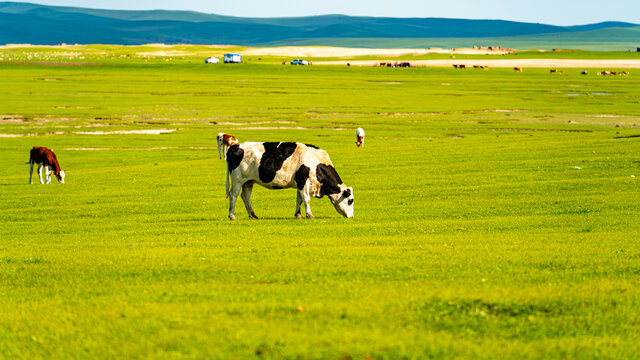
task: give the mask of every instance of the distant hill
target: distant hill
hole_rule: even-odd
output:
[[[613,41],[623,34],[625,41],[634,41],[640,30],[640,25],[621,22],[607,22],[569,27],[498,20],[470,20],[464,19],[360,17],[337,15],[285,18],[243,18],[187,11],[148,10],[144,11],[108,10],[39,5],[27,3],[0,2],[0,44],[15,43],[28,43],[42,45],[65,43],[89,44],[93,43],[135,45],[148,43],[187,44],[230,44],[251,46],[297,44],[338,45],[345,42],[362,44],[354,46],[370,47],[376,43],[386,43],[395,39],[405,39],[404,44],[417,44],[411,47],[425,47],[423,39],[508,38],[544,38],[546,42],[553,42],[553,38],[572,39],[580,40],[582,35],[602,42]]]

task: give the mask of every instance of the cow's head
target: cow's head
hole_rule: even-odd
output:
[[[354,215],[354,207],[353,209],[354,201],[353,189],[349,186],[348,188],[345,184],[341,184],[341,190],[342,190],[339,194],[335,194],[329,195],[331,201],[337,212],[344,216],[351,219]]]
[[[57,180],[61,183],[64,184],[65,182],[65,172],[66,171],[62,170],[56,175]]]
[[[321,185],[319,193],[314,196],[321,197],[327,194],[338,213],[348,218],[352,218],[354,215],[353,206],[354,200],[352,188],[348,187],[344,184],[335,170],[332,166],[324,164],[319,164],[316,169],[316,178]]]

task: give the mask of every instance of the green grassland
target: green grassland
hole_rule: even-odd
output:
[[[530,69],[520,74],[507,69],[457,71],[452,68],[392,68],[274,65],[282,59],[268,57],[239,65],[204,65],[198,55],[170,59],[130,57],[130,48],[105,47],[100,54],[83,51],[75,59],[37,58],[46,50],[0,49],[0,255],[0,358],[179,358],[398,359],[453,358],[495,359],[636,358],[640,352],[640,143],[640,75],[617,77],[581,76],[576,69],[565,69],[565,75],[550,75],[547,69]],[[315,220],[295,220],[295,191],[254,188],[253,205],[260,220],[250,220],[240,203],[237,208],[238,221],[230,222],[224,193],[225,163],[217,158],[216,133],[229,131],[243,141],[297,141],[314,144],[328,151],[344,182],[355,189],[355,218],[346,219],[337,214],[327,199],[312,199]],[[34,144],[53,148],[67,174],[67,184],[28,185],[28,151]],[[118,134],[90,135],[79,132],[177,129],[161,135]],[[355,147],[355,128],[361,125],[368,132],[364,148]]]

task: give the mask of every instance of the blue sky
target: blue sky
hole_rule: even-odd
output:
[[[386,0],[289,0],[285,1],[277,0],[122,0],[34,0],[18,2],[30,2],[49,5],[73,6],[108,9],[124,9],[131,10],[154,9],[188,10],[225,15],[252,17],[281,17],[332,14],[339,14],[369,16],[408,17],[435,17],[481,19],[498,19],[529,22],[537,22],[558,25],[577,25],[605,21],[622,21],[640,24],[640,0],[455,0],[402,0],[398,1]]]

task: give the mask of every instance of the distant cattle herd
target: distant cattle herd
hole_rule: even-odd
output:
[[[619,71],[605,70],[597,73],[597,75],[606,76],[612,76],[616,75],[623,76],[627,76],[631,74],[627,71]],[[550,69],[550,74],[565,74],[564,70]],[[467,68],[466,64],[452,64],[453,67],[457,69],[465,69]],[[484,69],[488,70],[490,66],[486,65],[473,65],[473,68],[480,69]],[[523,67],[513,67],[514,72],[523,72]],[[580,73],[583,75],[587,75],[589,71],[584,70]]]

